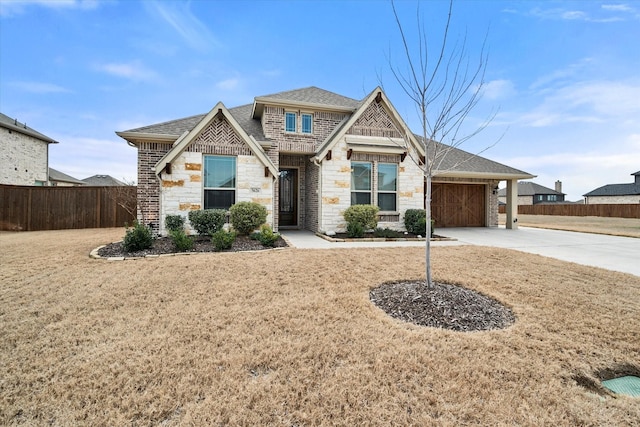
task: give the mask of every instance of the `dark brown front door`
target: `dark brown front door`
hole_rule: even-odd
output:
[[[485,216],[485,185],[432,183],[432,198],[431,207],[432,217],[435,221],[435,227],[482,227],[486,225]]]
[[[279,175],[279,226],[298,226],[298,169],[281,169]]]

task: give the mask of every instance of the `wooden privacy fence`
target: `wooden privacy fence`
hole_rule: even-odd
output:
[[[39,187],[0,185],[0,230],[25,231],[90,228],[121,227],[135,219],[136,205],[136,186],[113,187]]]
[[[528,215],[547,215],[570,216],[590,216],[607,217],[630,218],[640,218],[640,204],[543,204],[536,205],[518,205],[518,213]],[[505,206],[503,205],[499,207],[499,213],[505,213]]]

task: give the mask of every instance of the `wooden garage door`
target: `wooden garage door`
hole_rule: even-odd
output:
[[[454,184],[432,183],[432,217],[435,221],[435,227],[482,227],[486,225],[485,204],[485,185],[463,184]]]

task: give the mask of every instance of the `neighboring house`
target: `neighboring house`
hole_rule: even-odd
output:
[[[565,202],[565,195],[562,191],[562,184],[560,181],[556,181],[555,185],[556,189],[551,189],[530,181],[525,181],[521,182],[518,182],[517,205],[532,205],[542,203],[554,203]],[[506,203],[506,196],[507,190],[504,188],[499,190],[498,194],[498,198],[501,203]]]
[[[339,232],[347,229],[342,213],[352,204],[369,203],[380,206],[379,226],[404,230],[404,213],[409,208],[424,208],[424,178],[421,170],[411,158],[425,158],[416,136],[411,133],[381,88],[377,88],[360,101],[314,87],[255,97],[253,103],[228,109],[221,101],[208,113],[116,133],[138,149],[138,202],[140,219],[164,235],[164,217],[169,214],[186,216],[190,210],[218,208],[228,209],[233,203],[252,200],[265,206],[268,213],[267,221],[274,229],[295,228],[321,232]],[[498,226],[497,189],[500,180],[507,180],[513,188],[518,179],[534,178],[530,174],[454,148],[433,180],[432,212],[438,226]]]
[[[633,204],[640,203],[640,171],[631,174],[634,178],[634,183],[618,184],[610,184],[603,186],[583,195],[585,198],[585,204]]]
[[[86,185],[95,186],[126,186],[127,184],[108,175],[96,175],[89,177],[82,180]]]
[[[49,186],[82,186],[86,185],[86,183],[71,176],[61,172],[53,168],[49,168]]]
[[[43,186],[48,184],[48,162],[49,144],[58,142],[18,121],[0,113],[0,184],[35,186]]]

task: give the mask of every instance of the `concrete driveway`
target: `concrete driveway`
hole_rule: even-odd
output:
[[[439,234],[458,239],[454,241],[432,242],[432,246],[445,246],[469,244],[505,248],[551,257],[566,261],[618,271],[640,276],[640,239],[633,238],[563,231],[522,227],[516,230],[507,230],[503,227],[497,228],[449,228],[436,230]],[[293,246],[300,248],[327,249],[357,247],[423,246],[425,242],[328,242],[307,231],[284,231],[283,234]]]

